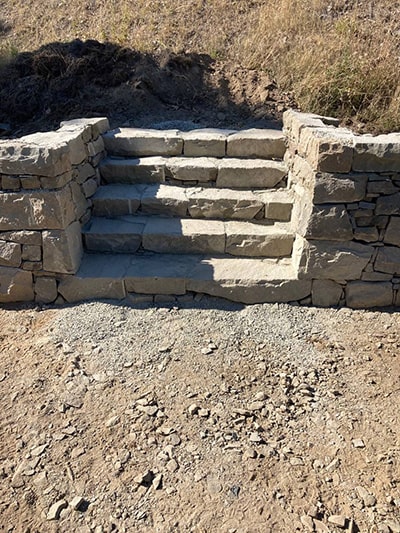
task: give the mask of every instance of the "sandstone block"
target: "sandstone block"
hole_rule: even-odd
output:
[[[188,199],[183,188],[159,184],[161,185],[155,185],[147,186],[143,192],[141,198],[141,209],[143,213],[154,214],[158,214],[166,216],[172,216],[185,217],[187,214],[188,205],[189,205]]]
[[[74,207],[70,190],[68,188],[58,191],[45,191],[26,193],[5,193],[0,195],[0,230],[14,230],[61,229],[69,225],[75,219]]]
[[[147,186],[140,186],[120,184],[113,184],[110,185],[99,187],[92,199],[93,203],[93,212],[94,216],[113,217],[127,215],[135,213],[139,208],[143,192]]]
[[[304,236],[309,239],[327,240],[336,241],[347,241],[353,239],[353,232],[352,227],[348,213],[344,205],[338,204],[339,205],[327,206],[314,206],[313,210],[309,219],[306,231]]]
[[[279,221],[286,222],[290,221],[292,213],[293,207],[293,196],[286,191],[272,191],[263,195],[262,196],[263,200],[265,203],[265,218],[267,219]]]
[[[52,230],[43,232],[43,269],[49,272],[62,273],[76,273],[79,267],[83,252],[81,232],[81,228],[79,222],[74,222],[64,230]]]
[[[100,153],[104,152],[105,148],[103,139],[100,135],[96,140],[88,143],[87,145],[88,155],[92,157],[96,156]]]
[[[84,214],[88,208],[89,204],[87,199],[83,193],[81,186],[75,182],[71,182],[69,186],[71,190],[71,195],[75,213],[74,220],[79,220]]]
[[[28,261],[41,261],[42,257],[42,250],[41,246],[37,245],[24,244],[22,247],[22,259]]]
[[[168,156],[181,155],[183,150],[183,140],[179,131],[175,130],[162,131],[149,129],[120,128],[108,132],[103,135],[104,144],[106,149],[109,154],[124,156],[154,156],[161,155]]]
[[[65,121],[61,122],[61,128],[65,130],[82,130],[89,126],[90,126],[93,138],[95,139],[101,134],[105,133],[109,128],[109,120],[105,117],[101,117],[97,118],[82,118]]]
[[[61,189],[73,179],[73,174],[72,169],[62,174],[54,177],[40,177],[40,184],[42,189]]]
[[[393,274],[400,275],[400,248],[396,247],[388,246],[379,249],[377,257],[375,261],[375,270],[381,272]]]
[[[42,241],[42,237],[41,232],[37,231],[25,231],[12,231],[0,233],[0,239],[2,240],[16,242],[21,244],[40,245]]]
[[[373,181],[369,181],[368,184],[367,190],[369,194],[388,195],[393,194],[400,191],[398,189],[390,178],[384,178],[378,175],[375,177],[380,178]]]
[[[331,117],[324,117],[319,115],[307,113],[302,113],[291,109],[286,111],[283,115],[284,130],[288,136],[290,141],[297,145],[299,144],[301,130],[306,127],[311,128],[320,128],[328,125],[339,126],[339,120]]]
[[[40,189],[41,187],[41,182],[39,177],[35,176],[21,176],[20,178],[21,188],[28,190]]]
[[[294,255],[299,264],[299,277],[302,279],[320,279],[353,280],[360,279],[362,272],[370,260],[375,249],[371,246],[353,242],[340,242],[334,243],[327,241],[306,241],[298,239],[295,246]]]
[[[195,218],[226,219],[240,219],[244,220],[253,218],[263,209],[264,205],[263,201],[251,192],[245,191],[238,191],[226,189],[214,189],[196,190],[187,192],[189,215]]]
[[[0,240],[0,266],[15,267],[19,267],[21,263],[21,248],[20,244],[12,243],[14,242],[9,242],[4,240]]]
[[[107,183],[160,183],[165,181],[165,166],[166,162],[165,158],[159,157],[148,157],[137,159],[116,159],[108,158],[103,160],[99,168],[103,179]]]
[[[318,307],[328,307],[340,305],[339,304],[343,291],[343,289],[341,285],[331,280],[314,280],[312,284],[312,304]]]
[[[89,179],[82,184],[82,191],[85,197],[85,198],[89,198],[93,196],[95,193],[98,187],[97,180],[96,178],[91,178],[93,179]]]
[[[225,159],[219,162],[218,167],[217,187],[221,187],[243,188],[247,189],[252,188],[273,188],[286,176],[287,172],[286,166],[283,162],[277,161],[268,161],[260,159],[247,160],[237,159]]]
[[[24,301],[32,301],[34,297],[32,276],[31,272],[25,271],[15,268],[0,267],[0,303],[6,303]]]
[[[396,172],[400,167],[400,133],[394,133],[392,134],[374,136],[366,135],[355,137],[354,152],[353,170],[357,171],[376,172],[385,172],[392,171]]]
[[[354,231],[354,239],[357,240],[367,242],[375,242],[379,240],[379,232],[377,228],[375,227],[363,227],[361,228],[356,228]]]
[[[352,167],[354,137],[352,133],[346,130],[326,127],[322,128],[312,128],[306,127],[300,131],[299,154],[305,157],[311,166],[315,171],[331,173],[349,173]]]
[[[184,155],[194,157],[224,157],[226,153],[226,145],[227,137],[232,132],[228,130],[208,129],[200,129],[187,132],[182,134],[184,142]]]
[[[238,132],[228,136],[227,141],[227,153],[228,157],[245,157],[249,158],[282,159],[286,150],[285,137],[282,131],[269,129],[251,129]]]
[[[391,217],[387,228],[385,233],[384,240],[385,243],[394,245],[400,247],[400,217]]]
[[[215,181],[217,178],[217,161],[213,158],[199,157],[194,159],[186,158],[172,158],[166,161],[166,171],[168,176],[176,180],[183,181],[195,181],[206,182]]]
[[[35,301],[42,303],[50,303],[55,301],[58,295],[57,282],[55,278],[41,277],[37,277],[35,283],[34,287],[35,295]]]
[[[366,271],[362,273],[361,280],[364,281],[376,282],[379,281],[391,281],[393,277],[393,275],[391,274],[387,274],[379,272],[366,272]]]
[[[368,179],[368,175],[362,175],[348,174],[350,175],[337,174],[317,173],[315,176],[314,199],[314,203],[318,204],[335,203],[348,203],[357,202],[365,198]]]
[[[273,226],[267,226],[259,224],[242,222],[228,222],[225,224],[226,232],[226,252],[232,255],[252,257],[281,257],[290,256],[292,249],[294,237],[284,229]]]
[[[400,215],[400,192],[392,195],[386,196],[382,196],[377,199],[375,214],[378,215]]]
[[[84,183],[87,179],[94,177],[96,173],[94,167],[89,163],[85,163],[83,164],[78,166],[75,170],[75,180],[80,184]]]
[[[347,283],[346,290],[346,304],[352,308],[365,308],[389,306],[393,304],[393,290],[391,282],[375,282],[377,283],[358,281]]]
[[[182,278],[172,278],[164,277],[160,278],[154,277],[140,277],[136,278],[128,277],[125,281],[125,285],[127,293],[132,292],[143,294],[172,295],[182,295],[186,293],[186,281]]]
[[[112,219],[92,218],[89,224],[89,228],[84,230],[84,237],[87,250],[106,252],[135,253],[142,244],[142,236],[146,222],[139,217],[126,217],[118,219]]]
[[[15,176],[2,176],[1,181],[1,189],[3,190],[18,191],[21,187],[21,183],[19,177]]]
[[[93,277],[82,275],[76,275],[63,279],[59,284],[58,291],[68,303],[78,302],[89,299],[111,299],[120,300],[126,296],[123,280],[117,279]]]

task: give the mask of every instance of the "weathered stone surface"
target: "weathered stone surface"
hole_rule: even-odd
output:
[[[311,239],[341,241],[347,241],[352,239],[353,233],[351,222],[346,209],[344,205],[338,204],[339,205],[327,206],[314,206],[313,210],[309,219],[304,237]]]
[[[354,308],[363,308],[389,306],[393,304],[393,290],[391,282],[379,282],[375,283],[360,281],[354,281],[347,284],[346,289],[346,302],[349,307]]]
[[[215,181],[217,178],[217,160],[213,158],[199,157],[194,159],[188,158],[180,158],[170,158],[166,163],[166,174],[172,178],[183,182],[190,181],[195,181],[206,182]]]
[[[381,281],[391,281],[394,275],[385,273],[377,272],[371,271],[373,272],[363,272],[361,278],[362,281],[378,282]]]
[[[100,172],[103,179],[106,183],[160,183],[165,181],[165,166],[166,160],[161,157],[148,157],[137,159],[116,159],[108,158],[103,160],[100,165]]]
[[[369,180],[367,190],[369,194],[379,194],[389,195],[398,192],[398,189],[390,178],[385,178],[376,174],[376,178],[381,178],[373,181]]]
[[[388,246],[379,249],[377,257],[375,263],[375,270],[381,272],[393,274],[400,275],[400,248],[396,247]]]
[[[377,199],[375,214],[378,215],[400,215],[400,192],[392,195],[386,196],[382,196]]]
[[[73,180],[73,171],[69,170],[60,175],[52,177],[53,176],[47,177],[40,177],[40,184],[42,189],[60,189]]]
[[[40,189],[41,185],[40,178],[36,176],[21,176],[20,178],[21,188],[28,190]]]
[[[227,155],[230,157],[246,157],[251,158],[282,159],[286,150],[285,141],[285,137],[281,130],[261,129],[251,129],[238,132],[228,136],[227,143]]]
[[[89,198],[93,196],[95,193],[98,187],[97,180],[96,178],[92,178],[85,181],[82,185],[82,191],[85,197],[85,198]]]
[[[75,218],[74,207],[70,190],[67,188],[59,191],[46,191],[27,193],[6,193],[0,194],[0,230],[62,229],[69,225]]]
[[[120,219],[93,218],[89,224],[89,228],[84,231],[85,244],[87,249],[93,251],[131,253],[136,252],[142,243],[142,236],[145,225],[145,221],[138,217],[125,217]]]
[[[394,245],[400,247],[400,217],[391,217],[387,228],[385,233],[384,240],[385,243]]]
[[[95,118],[80,118],[61,122],[60,127],[64,130],[82,130],[89,126],[90,126],[91,130],[91,136],[95,139],[101,134],[105,133],[110,128],[108,118],[104,117],[97,117]]]
[[[259,197],[248,191],[238,191],[226,189],[208,189],[200,190],[187,191],[188,201],[188,207],[190,216],[197,218],[232,219],[251,219],[264,208],[264,203]]]
[[[265,203],[265,218],[271,220],[286,222],[290,221],[292,213],[293,207],[293,195],[286,191],[281,191],[277,190],[266,193],[260,196]]]
[[[291,255],[294,237],[285,229],[273,226],[261,225],[253,223],[239,222],[228,222],[225,224],[226,232],[226,252],[232,255],[252,257],[285,257]]]
[[[125,156],[155,156],[159,155],[172,156],[182,154],[183,148],[183,141],[182,136],[179,131],[175,130],[162,131],[149,129],[119,128],[118,129],[110,131],[103,135],[104,144],[106,149],[109,154]]]
[[[374,242],[378,241],[379,237],[379,232],[377,228],[375,227],[364,227],[360,228],[356,228],[354,231],[354,239],[357,240],[365,242]]]
[[[173,216],[182,217],[186,216],[189,203],[185,193],[185,189],[178,187],[170,186],[161,184],[159,185],[147,186],[143,192],[141,198],[141,209],[143,213],[156,214],[167,216]]]
[[[357,171],[378,172],[397,171],[400,167],[400,133],[392,133],[394,134],[381,135],[374,137],[369,135],[355,136],[354,153],[353,170]]]
[[[1,189],[3,190],[16,191],[20,189],[21,187],[21,183],[19,177],[15,176],[3,176],[1,179]]]
[[[13,268],[0,267],[0,303],[6,303],[22,301],[33,301],[34,297],[32,276],[31,272]]]
[[[367,175],[359,175],[351,174],[349,175],[337,174],[317,173],[315,176],[314,201],[316,204],[337,203],[348,203],[360,201],[365,198],[368,179]]]
[[[89,163],[88,162],[86,163],[78,166],[76,170],[75,171],[75,178],[77,182],[77,183],[81,184],[87,180],[88,179],[95,176],[96,174],[94,167]]]
[[[222,254],[225,250],[225,237],[224,222],[215,221],[190,219],[166,219],[158,218],[156,219],[149,219],[144,229],[142,245],[144,249],[158,252],[169,253],[217,253]]]
[[[76,273],[79,267],[83,251],[82,245],[81,230],[79,222],[74,222],[69,227],[64,230],[52,230],[43,232],[43,269],[49,272],[62,273]]]
[[[69,277],[61,281],[58,288],[59,292],[67,302],[71,303],[91,299],[112,299],[119,300],[125,298],[126,295],[123,281],[121,279],[103,278],[92,275],[87,275],[79,273],[77,275]]]
[[[200,129],[182,133],[184,144],[184,156],[200,157],[202,156],[209,157],[224,157],[226,154],[226,143],[228,135],[233,132],[230,130],[207,129]]]
[[[276,186],[287,175],[287,169],[285,163],[278,161],[269,161],[258,159],[251,160],[231,159],[225,159],[219,163],[218,168],[217,187],[250,188],[271,188]]]
[[[0,240],[0,266],[15,267],[19,267],[21,263],[21,248],[20,244],[12,243],[14,242],[9,242],[4,240]]]
[[[175,295],[182,295],[186,293],[186,280],[182,278],[154,277],[143,277],[136,277],[138,278],[130,277],[126,278],[125,283],[126,291],[142,294],[168,295],[166,294]]]
[[[22,259],[26,261],[41,261],[42,257],[42,250],[41,246],[37,245],[24,244],[22,247]]]
[[[98,188],[92,199],[93,203],[93,214],[96,216],[112,217],[133,214],[137,211],[140,205],[142,194],[145,189],[145,186],[139,186],[120,184],[113,184]]]
[[[339,304],[343,291],[343,289],[341,285],[331,280],[314,280],[312,284],[312,301],[313,305],[320,307],[327,307],[336,306]]]
[[[42,303],[50,303],[55,301],[58,295],[57,282],[55,278],[43,277],[37,277],[35,283],[34,287],[35,295],[35,301]]]
[[[360,279],[362,271],[371,259],[374,249],[372,246],[365,245],[353,242],[343,242],[334,243],[327,241],[312,241],[308,242],[304,240],[298,239],[296,243],[294,256],[299,262],[299,277],[307,279],[320,279],[353,280]]]
[[[342,129],[326,127],[320,128],[312,128],[306,127],[300,131],[299,154],[305,157],[311,166],[315,171],[332,173],[348,173],[352,169],[354,136],[350,131]]]
[[[103,139],[100,135],[96,140],[88,143],[87,145],[88,155],[92,157],[93,157],[100,153],[104,152],[105,148]]]
[[[72,200],[75,212],[74,220],[79,220],[83,216],[87,209],[88,209],[89,205],[88,201],[82,191],[82,187],[78,184],[76,182],[72,182],[69,186],[71,190]]]
[[[0,239],[3,240],[15,242],[23,244],[41,245],[42,239],[41,232],[35,231],[27,231],[21,230],[23,231],[12,231],[0,233]]]
[[[311,128],[320,128],[326,125],[339,126],[339,120],[331,117],[324,117],[316,114],[302,113],[291,109],[284,112],[283,117],[284,129],[289,138],[289,140],[297,145],[299,143],[301,130],[306,127]]]

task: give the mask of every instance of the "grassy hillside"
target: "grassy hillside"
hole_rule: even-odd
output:
[[[277,81],[280,91],[292,93],[301,110],[334,115],[361,129],[373,131],[400,130],[400,2],[393,0],[155,0],[52,0],[44,1],[1,0],[0,5],[0,49],[3,56],[12,56],[25,50],[35,50],[45,43],[70,41],[74,39],[107,41],[142,52],[159,55],[165,51],[207,54],[219,63],[228,67],[233,78],[237,69],[261,73]],[[262,90],[259,95],[261,105],[263,96]]]

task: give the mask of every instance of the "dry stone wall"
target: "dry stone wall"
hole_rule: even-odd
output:
[[[60,129],[54,132],[33,134],[14,140],[0,141],[0,302],[32,301],[53,302],[58,298],[57,283],[63,276],[76,273],[80,265],[82,252],[81,226],[91,217],[91,197],[95,192],[99,183],[98,165],[104,154],[104,144],[101,134],[109,128],[108,119],[81,119],[62,123]]]
[[[346,305],[353,307],[366,307],[400,305],[400,133],[376,136],[365,135],[359,136],[339,127],[335,119],[289,111],[284,114],[284,127],[287,137],[286,161],[289,167],[289,179],[296,196],[293,218],[297,235],[294,256],[300,278],[312,280],[312,304],[321,306]]]

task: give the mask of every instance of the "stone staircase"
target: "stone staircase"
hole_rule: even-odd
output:
[[[275,130],[250,130],[237,132],[220,130],[195,130],[190,132],[147,130],[122,128],[103,135],[107,156],[100,165],[101,184],[93,198],[92,218],[83,230],[85,256],[77,277],[91,284],[111,283],[122,280],[125,292],[137,294],[182,295],[188,291],[212,294],[246,302],[296,300],[302,297],[302,289],[291,262],[294,234],[291,229],[292,193],[287,188],[287,171],[283,158],[286,149],[283,132]],[[117,289],[115,297],[123,297]]]

